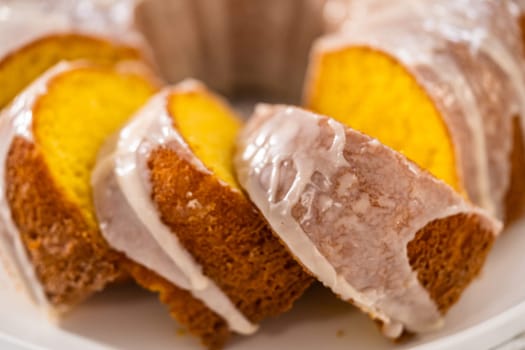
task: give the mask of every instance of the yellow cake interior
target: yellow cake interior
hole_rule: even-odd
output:
[[[344,124],[378,139],[383,143],[400,152],[420,166],[447,183],[457,190],[462,191],[456,168],[454,149],[447,128],[433,102],[411,74],[399,63],[392,58],[378,51],[362,47],[352,47],[327,52],[314,62],[310,72],[311,76],[306,89],[305,103],[306,107],[318,113],[333,117]]]
[[[203,89],[174,92],[169,98],[168,108],[170,113],[173,117],[175,125],[194,153],[203,163],[212,172],[221,180],[234,188],[239,188],[234,176],[233,167],[233,155],[236,138],[242,124],[240,120],[235,114],[222,100]]]
[[[111,65],[123,60],[140,58],[137,50],[124,46],[117,46],[103,40],[75,34],[68,35],[54,35],[40,39],[22,48],[6,57],[0,64],[0,109],[10,102],[22,89],[48,69],[62,60],[75,60],[84,59],[99,65]]]
[[[91,193],[90,178],[100,148],[108,136],[118,131],[133,113],[139,109],[156,90],[150,80],[142,76],[130,73],[123,73],[107,68],[86,67],[74,69],[61,74],[51,80],[47,93],[38,99],[34,108],[33,131],[36,143],[41,151],[52,175],[69,200],[80,207],[87,221],[92,225],[96,225]]]

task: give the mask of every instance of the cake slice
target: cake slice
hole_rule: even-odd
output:
[[[442,316],[458,299],[465,288],[478,274],[493,243],[501,228],[501,223],[487,215],[484,211],[471,205],[451,187],[377,140],[347,127],[333,119],[292,107],[260,105],[240,136],[235,164],[240,183],[276,233],[301,265],[342,299],[352,303],[381,324],[384,334],[391,338],[398,338],[405,332],[419,333],[437,330],[443,323]]]
[[[195,81],[186,81],[174,87],[168,88],[151,99],[104,149],[93,174],[93,183],[96,208],[104,236],[111,246],[129,257],[128,270],[139,284],[152,291],[158,292],[162,301],[168,306],[173,317],[211,349],[221,348],[232,332],[251,335],[257,328],[256,324],[263,319],[287,311],[313,280],[292,257],[279,241],[258,211],[243,193],[234,176],[232,161],[235,142],[241,123],[226,103]]]
[[[361,2],[347,2],[352,16],[343,27],[342,32],[319,39],[312,51],[308,77],[305,85],[304,106],[312,111],[335,118],[343,123],[374,137],[403,154],[499,218],[509,220],[517,215],[525,203],[523,195],[518,199],[512,194],[523,193],[525,186],[523,167],[524,162],[521,118],[525,113],[525,103],[523,51],[520,29],[509,2],[468,0],[463,2],[446,0],[415,5],[410,1],[395,3],[370,0]],[[484,32],[483,37],[467,36],[458,39],[457,33],[472,33],[476,28]]]
[[[62,63],[47,72],[17,97],[3,112],[0,118],[0,259],[19,288],[25,290],[39,306],[54,314],[60,314],[123,275],[119,262],[119,255],[111,251],[100,234],[93,207],[90,183],[90,174],[100,147],[107,136],[118,130],[124,123],[156,90],[156,84],[142,69],[120,68],[106,68],[77,64]]]

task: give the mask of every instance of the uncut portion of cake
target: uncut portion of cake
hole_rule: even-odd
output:
[[[104,237],[113,248],[123,253],[134,262],[128,264],[128,270],[140,285],[158,293],[176,319],[211,348],[221,348],[232,332],[243,334],[254,333],[258,322],[267,317],[280,314],[290,308],[312,281],[279,241],[258,211],[245,196],[234,178],[232,160],[235,141],[241,123],[225,102],[194,81],[186,81],[155,95],[103,149],[93,176],[94,198]]]
[[[107,136],[120,128],[123,124],[156,90],[156,86],[140,65],[112,69],[79,64],[62,63],[47,72],[18,96],[9,107],[5,108],[0,117],[0,262],[6,269],[16,287],[26,292],[38,306],[53,315],[59,315],[110,283],[124,275],[118,263],[121,259],[117,253],[111,251],[100,234],[93,208],[89,179],[99,148]]]
[[[392,2],[365,0],[345,3],[350,19],[337,25],[343,27],[340,33],[320,39],[314,46],[305,91],[305,106],[314,111],[328,115],[372,136],[402,153],[460,192],[465,192],[472,201],[488,210],[499,218],[511,219],[519,214],[524,202],[525,177],[522,133],[525,102],[525,74],[523,45],[515,5],[512,1],[470,0],[413,1],[403,0]]]
[[[131,11],[132,7],[123,0],[108,2],[89,0],[72,1],[66,0],[46,0],[42,1],[22,0],[7,0],[0,4],[1,15],[0,20],[0,87],[0,110],[4,107],[30,83],[45,71],[62,60],[86,60],[101,65],[113,65],[124,60],[135,60],[145,56],[141,36],[133,30],[130,20],[124,20],[127,16],[122,12]]]
[[[235,166],[240,183],[276,233],[301,265],[342,299],[352,303],[381,324],[385,336],[399,338],[404,331],[414,333],[434,331],[443,325],[442,315],[457,301],[464,289],[478,274],[493,243],[501,228],[501,223],[469,203],[451,187],[377,140],[347,127],[333,119],[292,107],[260,105],[240,136]]]

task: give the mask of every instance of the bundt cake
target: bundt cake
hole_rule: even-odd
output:
[[[118,130],[132,113],[141,106],[156,89],[155,82],[140,69],[124,68],[114,69],[83,65],[62,63],[50,70],[18,96],[0,117],[0,212],[0,254],[14,281],[33,298],[38,305],[51,313],[58,315],[108,284],[122,276],[118,254],[111,251],[99,232],[91,198],[90,175],[100,146],[108,135]]]
[[[252,334],[262,319],[286,311],[315,278],[377,320],[390,338],[436,329],[442,317],[481,268],[500,227],[499,219],[511,220],[525,208],[525,154],[522,136],[525,101],[525,63],[518,0],[361,1],[341,0],[4,0],[0,5],[0,139],[0,262],[41,307],[61,312],[128,273],[146,289],[157,292],[177,320],[211,348],[220,348],[233,333]],[[233,159],[236,138],[243,125],[224,101],[193,80],[158,92],[157,84],[147,72],[123,67],[121,62],[150,56],[151,51],[164,79],[173,83],[192,76],[232,98],[299,103],[302,89],[304,106],[326,117],[284,105],[260,107],[238,141],[235,175]],[[59,61],[82,59],[85,63],[62,64],[39,76]]]
[[[307,81],[305,87],[304,105],[311,110],[328,115],[380,140],[387,145],[399,151],[460,192],[464,191],[472,201],[500,218],[516,216],[512,213],[523,206],[523,199],[509,198],[514,193],[523,193],[525,175],[521,165],[525,160],[521,151],[523,144],[519,119],[524,116],[525,92],[522,39],[513,3],[509,1],[443,0],[436,2],[399,1],[395,4],[371,0],[347,3],[349,19],[341,25],[343,29],[340,33],[320,39],[313,48]]]
[[[103,6],[97,2],[56,0],[50,1],[38,1],[16,0],[1,4],[7,9],[0,18],[0,87],[0,110],[4,107],[29,84],[45,71],[62,60],[86,60],[101,65],[112,65],[125,60],[135,60],[148,56],[138,49],[140,45],[140,37],[119,26],[116,20],[111,19],[113,7]]]
[[[133,262],[128,264],[129,273],[145,288],[158,292],[174,317],[211,348],[220,348],[232,332],[250,334],[256,330],[256,324],[264,318],[285,312],[313,281],[294,260],[273,234],[270,228],[241,190],[234,177],[232,159],[235,141],[241,123],[226,103],[195,81],[185,81],[172,88],[167,88],[151,99],[103,150],[93,174],[95,204],[104,237],[112,247],[123,253]]]
[[[404,330],[414,333],[436,330],[442,323],[442,316],[459,297],[464,289],[480,271],[489,250],[501,227],[500,223],[469,203],[449,186],[377,140],[346,127],[335,120],[292,107],[260,105],[239,138],[236,166],[239,181],[275,232],[301,265],[342,299],[351,302],[380,323],[386,336],[398,339]]]

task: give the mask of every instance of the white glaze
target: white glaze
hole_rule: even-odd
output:
[[[16,289],[23,290],[37,306],[53,316],[66,310],[58,307],[52,307],[47,298],[45,292],[28,255],[18,229],[12,219],[11,212],[6,196],[6,159],[14,138],[18,136],[32,140],[31,126],[32,122],[32,107],[38,97],[46,92],[48,81],[57,75],[71,68],[72,64],[60,63],[45,73],[14,100],[11,105],[5,108],[0,115],[0,237],[0,262],[6,270]]]
[[[486,216],[484,212],[469,205],[447,185],[435,179],[401,156],[372,139],[345,128],[342,124],[296,108],[262,106],[258,108],[240,138],[235,163],[239,181],[275,231],[301,263],[336,294],[345,300],[351,300],[364,311],[384,323],[386,336],[397,337],[404,328],[414,332],[422,332],[434,330],[442,325],[442,317],[427,292],[420,284],[408,261],[406,247],[418,231],[431,221],[461,213],[479,214],[486,228],[497,234],[501,228],[501,223]],[[359,200],[349,203],[339,202],[337,192],[346,193],[362,191],[354,174],[360,174],[359,169],[354,171],[343,154],[347,143],[360,138],[369,139],[356,153],[366,155],[371,162],[374,156],[381,155],[380,161],[394,161],[398,170],[402,169],[412,184],[413,194],[397,193],[398,189],[392,185],[396,181],[382,180],[372,188],[380,207],[372,206],[367,192],[361,193]],[[392,253],[392,257],[383,251],[382,238],[347,254],[348,264],[336,269],[327,245],[337,228],[345,228],[343,235],[350,235],[354,232],[363,237],[386,237],[387,251]],[[391,290],[372,287],[373,276],[379,273],[396,272],[397,289]],[[348,280],[344,275],[352,268],[365,268],[369,261],[379,260],[379,270],[369,271],[370,275],[364,277],[364,281]],[[398,206],[407,203],[412,215],[405,226],[397,230],[392,223],[402,219],[395,219]],[[323,233],[325,241],[315,242],[308,232],[315,225]],[[299,204],[307,210],[299,220],[292,214],[295,206]],[[340,188],[333,190],[335,176],[343,171],[346,175],[338,178]],[[327,133],[326,128],[333,134],[329,145],[324,144]],[[401,172],[390,177],[406,181]],[[356,288],[354,284],[367,285],[370,281],[370,288]],[[412,196],[409,201],[398,201],[404,196]],[[321,128],[320,121],[324,119],[327,123]],[[323,191],[331,187],[332,195]],[[291,174],[285,167],[296,169]],[[314,180],[315,175],[323,181]],[[387,256],[392,260],[381,260]],[[285,184],[290,180],[289,189]]]
[[[159,147],[168,147],[176,151],[182,157],[192,162],[195,167],[206,174],[210,172],[192,153],[180,134],[173,128],[173,121],[167,110],[167,96],[175,90],[168,88],[151,99],[136,115],[118,135],[117,139],[102,152],[92,176],[97,214],[103,234],[112,247],[123,252],[130,258],[154,271],[179,287],[188,291],[223,318],[233,331],[243,334],[252,334],[258,327],[250,323],[213,281],[202,273],[202,268],[183,247],[176,236],[161,220],[150,193],[149,172],[147,168],[147,162],[150,152]],[[200,85],[187,80],[174,89],[185,90],[200,89]]]
[[[510,172],[509,158],[512,147],[512,139],[507,132],[511,129],[512,117],[516,114],[525,115],[525,73],[520,32],[517,26],[517,11],[512,1],[474,0],[444,0],[437,2],[430,1],[402,0],[394,4],[376,0],[346,2],[333,0],[342,14],[339,19],[333,20],[334,26],[341,29],[340,34],[322,39],[316,44],[312,58],[313,62],[309,76],[313,75],[318,57],[325,52],[352,46],[367,46],[384,52],[396,58],[408,68],[422,87],[426,89],[435,102],[446,122],[456,151],[456,162],[459,175],[472,199],[498,217],[504,217],[504,203],[509,184]],[[448,52],[451,44],[466,45],[474,57],[485,55],[498,65],[505,75],[500,77],[500,82],[512,88],[514,96],[508,96],[508,101],[497,101],[499,115],[487,116],[477,107],[481,102],[476,100],[473,83],[466,80],[464,69]],[[501,129],[501,134],[505,134],[496,145],[486,138],[495,130],[487,130],[487,118],[499,118],[498,125]],[[428,79],[420,67],[432,70],[438,81]],[[475,84],[484,85],[481,73],[479,79]],[[461,110],[461,115],[453,111],[457,107]],[[479,67],[489,68],[481,62]]]

